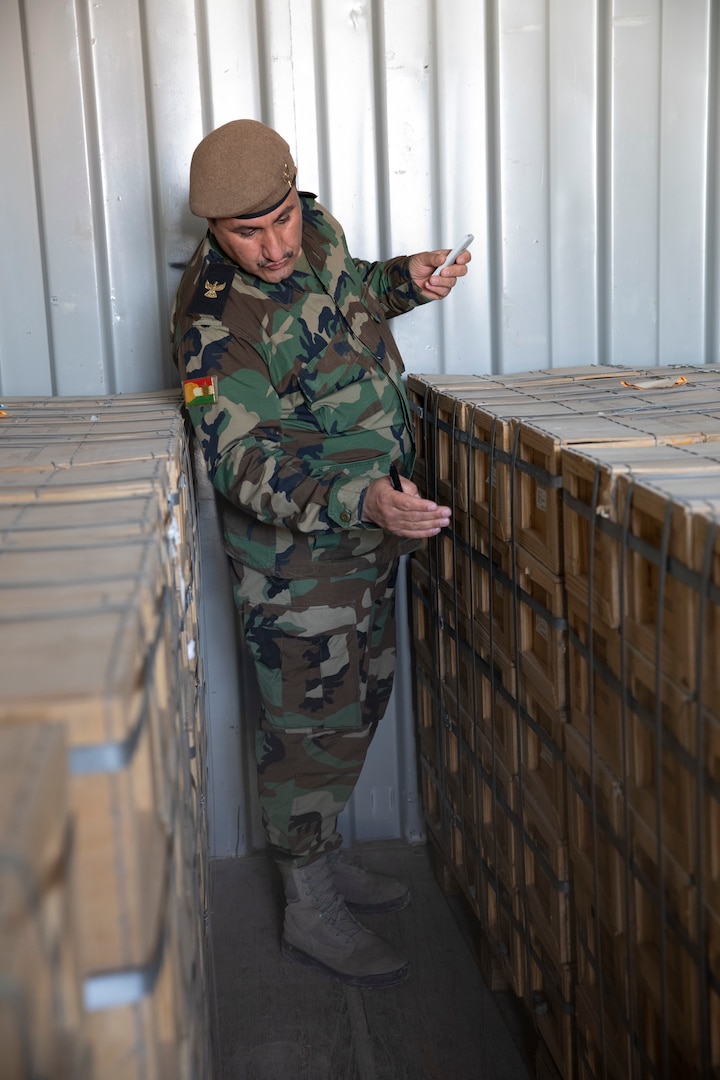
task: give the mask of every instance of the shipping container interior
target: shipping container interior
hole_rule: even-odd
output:
[[[518,1076],[639,1077],[712,1076],[720,1069],[720,909],[715,888],[719,860],[716,646],[715,421],[713,380],[720,357],[720,10],[713,0],[4,0],[0,12],[0,227],[0,634],[6,635],[4,721],[23,720],[0,755],[9,794],[0,833],[10,845],[10,806],[29,806],[24,828],[49,843],[33,874],[68,861],[61,823],[101,798],[164,792],[158,828],[178,833],[167,873],[195,883],[192,903],[168,907],[165,953],[181,972],[183,1008],[197,1006],[215,1040],[215,1078]],[[394,697],[341,826],[348,843],[368,845],[369,858],[404,862],[422,900],[405,931],[420,979],[393,1015],[408,1044],[436,1047],[419,1058],[386,1049],[398,1032],[368,999],[331,997],[274,1042],[247,1001],[248,984],[274,1002],[285,976],[232,921],[271,936],[267,910],[232,903],[255,885],[273,908],[278,884],[266,875],[252,755],[257,696],[241,649],[212,488],[181,423],[169,338],[170,308],[182,271],[204,230],[186,204],[190,155],[206,132],[238,116],[263,120],[289,140],[300,180],[343,223],[353,255],[369,259],[447,246],[474,232],[471,272],[445,301],[394,321],[416,413],[420,485],[453,501],[455,528],[404,568]],[[133,891],[116,900],[128,934],[106,935],[89,914],[87,956],[74,960],[53,922],[54,972],[68,990],[56,1076],[112,1080],[134,1026],[129,1076],[209,1080],[213,1070],[203,1031],[173,1057],[168,965],[133,928]],[[76,668],[57,661],[59,611],[98,662],[121,624],[128,672],[154,628],[152,662],[180,678],[170,707],[145,698],[193,737],[159,773],[120,681],[97,691],[132,728],[100,737],[85,714],[62,735],[41,736],[41,691],[51,671],[69,687]],[[0,976],[43,960],[8,948],[17,895],[0,913]],[[131,885],[154,851],[134,863],[133,826],[105,843]],[[103,577],[92,540],[126,561],[118,579],[143,583],[134,599]],[[100,597],[125,618],[93,637],[79,621]],[[463,1022],[445,1033],[459,1052],[448,1059],[438,1018],[452,999]],[[324,1023],[353,1033],[346,1057],[317,1034]],[[85,1049],[108,1039],[119,1056],[98,1073]],[[634,387],[582,381],[620,364]],[[177,819],[172,784],[188,782],[186,816]],[[33,762],[33,778],[12,788],[13,762]],[[468,999],[495,1040],[477,1039]],[[111,457],[99,418],[113,418],[115,447]],[[94,853],[81,867],[88,879],[105,872]],[[62,809],[54,822],[41,793],[47,786]],[[145,772],[124,775],[138,745]],[[82,1040],[73,1042],[84,1008],[93,1013]],[[177,944],[197,915],[187,955]],[[45,565],[29,554],[42,535]],[[245,968],[227,955],[249,949]],[[190,831],[202,852],[194,865]]]

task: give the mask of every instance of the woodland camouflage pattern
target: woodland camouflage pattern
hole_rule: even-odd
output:
[[[255,666],[264,707],[261,728],[255,737],[259,795],[268,839],[277,850],[291,853],[299,864],[309,854],[331,850],[341,844],[335,821],[354,789],[376,726],[384,714],[392,689],[395,661],[394,599],[397,563],[378,567],[368,566],[313,583],[296,579],[277,580],[233,562],[236,604],[242,613],[246,642]]]
[[[404,368],[386,319],[426,302],[410,278],[407,256],[376,264],[351,259],[339,223],[309,195],[300,193],[303,216],[303,253],[289,279],[274,285],[244,273],[220,251],[209,233],[194,255],[182,279],[173,315],[174,353],[182,379],[216,377],[217,401],[187,409],[220,499],[225,543],[235,575],[235,598],[258,679],[263,708],[256,749],[259,791],[266,831],[275,852],[300,864],[340,845],[336,819],[351,794],[391,692],[395,662],[394,591],[398,555],[417,546],[361,521],[363,491],[373,479],[387,475],[392,461],[404,475],[412,475],[414,452],[411,418],[401,377]]]
[[[219,396],[215,404],[191,406],[189,413],[204,453],[213,484],[222,497],[225,544],[230,555],[257,569],[287,577],[311,576],[323,564],[372,556],[372,561],[386,562],[414,546],[385,534],[380,528],[360,521],[362,494],[372,479],[387,475],[392,460],[403,474],[411,476],[414,457],[409,409],[401,379],[403,364],[386,320],[427,301],[411,281],[407,256],[376,264],[350,258],[340,224],[308,193],[300,193],[303,216],[303,252],[290,279],[272,285],[239,270],[217,247],[210,233],[201,243],[182,278],[173,315],[174,353],[182,379],[216,375]]]

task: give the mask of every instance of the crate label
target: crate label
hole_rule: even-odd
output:
[[[536,488],[536,507],[544,512],[547,510],[547,493],[545,487],[538,485]]]
[[[548,625],[545,619],[539,616],[536,616],[535,627],[536,631],[540,637],[547,641],[549,636]]]

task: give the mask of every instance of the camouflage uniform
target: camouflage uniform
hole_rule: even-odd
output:
[[[217,246],[210,232],[198,247],[180,283],[173,314],[174,352],[182,380],[213,379],[212,400],[188,408],[221,504],[224,544],[233,564],[235,600],[243,619],[246,641],[257,670],[263,706],[257,753],[261,803],[270,844],[300,863],[341,843],[334,825],[355,784],[373,734],[389,698],[394,670],[394,589],[398,556],[416,546],[361,520],[364,491],[372,480],[387,475],[391,461],[411,476],[414,456],[409,408],[401,378],[403,365],[386,320],[426,301],[411,281],[407,256],[373,264],[351,258],[339,223],[307,193],[302,193],[303,251],[290,278],[272,285],[240,270]]]

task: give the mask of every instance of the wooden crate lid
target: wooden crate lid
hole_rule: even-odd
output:
[[[714,444],[701,443],[690,446],[670,444],[643,444],[627,447],[610,444],[587,445],[563,450],[563,472],[591,478],[597,470],[613,473],[630,473],[636,475],[670,475],[686,473],[693,474],[717,469],[720,462],[720,441],[717,445],[717,458],[707,452]]]
[[[594,444],[611,443],[630,446],[653,445],[655,440],[651,435],[639,432],[613,417],[572,413],[562,416],[555,411],[548,411],[544,417],[536,416],[530,421],[523,421],[521,425],[520,440],[530,445],[534,445],[546,452],[558,451],[562,448]]]
[[[164,410],[176,411],[181,402],[182,398],[179,388],[112,395],[79,395],[73,396],[27,395],[3,396],[3,404],[9,415],[32,414],[36,416],[41,412],[49,417],[66,414],[88,415],[97,411],[112,409],[114,413]]]
[[[650,512],[663,515],[665,503],[671,503],[684,513],[698,513],[712,516],[720,512],[720,470],[717,466],[700,471],[696,470],[686,473],[647,473],[639,478],[629,474],[624,474],[618,477],[618,487],[619,497],[623,498],[632,491],[633,505],[642,505]]]

